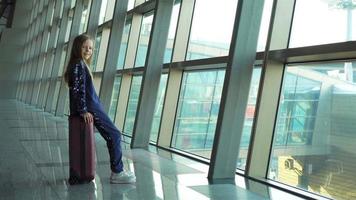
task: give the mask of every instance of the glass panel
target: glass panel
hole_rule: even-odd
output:
[[[164,63],[168,63],[171,62],[172,53],[173,51],[173,47],[175,36],[177,25],[179,13],[181,3],[179,2],[182,0],[176,0],[174,5],[173,7],[170,24],[168,38],[165,52],[164,57]]]
[[[135,67],[142,66],[144,66],[147,54],[148,49],[148,45],[151,31],[153,18],[153,13],[149,13],[144,15],[142,22],[140,34],[139,43],[136,55],[135,63]]]
[[[112,19],[113,17],[115,5],[115,1],[117,0],[108,0],[107,6],[105,14],[104,22],[106,22]]]
[[[351,33],[356,31],[356,2],[353,0],[298,0],[296,2],[290,42],[290,47],[296,47],[307,46],[331,43],[341,42],[353,40],[356,40],[356,34]]]
[[[185,72],[183,78],[179,100],[173,136],[172,147],[198,155],[206,158],[210,158],[211,149],[215,132],[216,122],[218,116],[221,94],[225,72],[222,70],[213,70],[211,71],[201,71]]]
[[[333,199],[353,199],[356,191],[356,179],[352,177],[356,174],[355,162],[356,158],[355,136],[356,124],[356,89],[354,67],[356,67],[356,62],[337,62],[333,63],[310,64],[291,66],[287,66],[281,94],[272,150],[268,178],[296,187],[323,195]]]
[[[59,1],[59,2],[56,2],[58,6],[59,3],[60,3],[61,9],[60,7],[60,11],[59,18],[61,19],[63,15],[64,9],[64,2]],[[31,19],[31,21],[32,21],[32,20]]]
[[[134,8],[135,0],[128,0],[128,4],[127,11],[133,9]]]
[[[99,53],[100,49],[100,45],[102,37],[102,32],[98,32],[96,37],[95,42],[92,58],[92,64],[91,62],[92,71],[95,72],[96,70],[98,58]]]
[[[150,139],[152,141],[156,143],[157,141],[158,134],[161,120],[161,115],[162,113],[164,100],[167,82],[168,75],[167,74],[163,74],[161,77],[160,82],[158,94],[157,98],[154,112],[154,116],[151,130]]]
[[[76,0],[71,0],[71,8],[74,8],[76,3]]]
[[[264,51],[267,40],[269,26],[271,14],[273,4],[273,0],[265,0],[263,12],[261,22],[258,41],[257,47],[257,51]]]
[[[122,38],[120,46],[117,69],[121,69],[125,66],[124,65],[126,54],[127,48],[129,36],[132,21],[130,20],[128,21],[126,21]]]
[[[251,136],[252,127],[255,115],[255,110],[258,92],[261,73],[261,68],[256,66],[253,70],[253,71],[249,93],[248,102],[245,114],[245,118],[243,130],[241,139],[240,143],[239,156],[238,154],[237,168],[244,170],[246,165],[248,151],[250,142]]]
[[[84,4],[84,8],[82,14],[80,25],[79,32],[79,34],[86,32],[89,18],[89,14],[91,3],[91,1],[87,1],[87,2],[88,3]]]
[[[100,11],[99,18],[99,20],[98,24],[100,25],[105,21],[105,17],[107,6],[108,0],[102,0]]]
[[[190,60],[206,58],[220,56],[224,56],[228,55],[236,9],[237,4],[237,0],[222,0],[218,1],[214,0],[196,0],[192,25],[187,55],[186,56],[186,60]]]
[[[135,122],[136,113],[138,104],[138,100],[140,92],[142,77],[143,76],[133,76],[131,86],[130,92],[127,109],[124,125],[124,134],[131,136],[132,136],[133,131],[133,127]]]
[[[110,104],[109,115],[110,118],[114,123],[115,117],[117,106],[119,95],[120,90],[121,78],[120,76],[116,76],[114,82],[113,90],[112,92],[112,96]]]

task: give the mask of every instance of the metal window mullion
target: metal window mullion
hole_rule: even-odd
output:
[[[112,95],[114,84],[118,62],[118,58],[121,46],[122,37],[123,35],[126,22],[126,12],[127,8],[128,0],[119,1],[117,0],[115,4],[114,15],[113,14],[112,25],[108,43],[108,49],[106,55],[103,72],[103,77],[101,81],[101,86],[99,95],[105,111],[108,112],[109,110]]]
[[[130,90],[130,86],[133,78],[133,75],[132,74],[124,73],[122,75],[120,87],[120,92],[117,105],[117,110],[120,112],[116,112],[115,119],[115,125],[119,127],[123,127],[124,126],[125,118],[127,110],[129,97]]]
[[[162,73],[164,53],[166,48],[166,44],[168,37],[168,33],[170,24],[170,20],[173,8],[174,2],[173,0],[158,0],[156,3],[155,10],[148,48],[141,88],[135,122],[133,130],[133,136],[131,144],[131,147],[136,148],[146,148],[148,147],[152,124],[154,116],[154,111],[158,93],[160,80]]]
[[[262,69],[261,76],[260,85],[258,93],[258,98],[256,104],[256,112],[252,132],[250,148],[247,161],[246,172],[248,176],[258,179],[266,179],[268,168],[272,145],[274,128],[276,121],[277,110],[279,102],[279,98],[282,82],[284,67],[284,63],[270,59],[268,54],[270,49],[283,49],[287,48],[292,22],[293,12],[295,0],[289,0],[279,1],[275,0],[274,5],[275,8],[272,11],[271,23],[266,48],[267,55],[265,53],[264,65]]]
[[[141,23],[143,19],[143,16],[140,14],[134,14],[136,13],[132,14],[131,25],[128,42],[127,46],[125,59],[124,68],[134,68],[136,53],[138,45],[140,33]]]
[[[236,166],[243,129],[246,107],[247,105],[251,79],[253,71],[253,66],[255,61],[258,37],[262,15],[264,4],[264,0],[238,0],[234,25],[226,70],[217,122],[208,175],[208,179],[212,180],[221,179],[235,179]]]
[[[171,144],[173,133],[174,124],[179,96],[180,87],[182,78],[183,78],[183,71],[180,69],[176,69],[170,68],[170,70],[168,76],[167,84],[166,88],[165,97],[162,114],[161,118],[162,118],[160,127],[159,131],[158,140],[157,142],[158,146],[169,147]]]
[[[90,10],[88,22],[87,31],[86,29],[87,34],[91,36],[93,38],[95,38],[97,29],[98,27],[98,23],[100,14],[100,10],[102,2],[102,0],[92,0]]]
[[[104,66],[105,62],[105,58],[107,54],[108,42],[110,35],[111,30],[108,28],[106,28],[104,27],[101,33],[101,38],[100,42],[99,47],[95,47],[98,48],[98,53],[97,60],[95,68],[95,71],[103,71]]]

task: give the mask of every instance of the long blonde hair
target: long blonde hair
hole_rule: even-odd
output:
[[[84,60],[82,57],[81,52],[82,45],[88,40],[89,40],[93,41],[89,35],[85,34],[81,34],[74,39],[71,51],[70,58],[70,59],[66,67],[66,69],[63,77],[68,86],[69,84],[69,79],[70,67],[74,64],[81,60]],[[87,60],[85,60],[86,65],[90,65],[91,64],[92,56]],[[87,66],[89,72],[91,77],[92,77],[92,74],[90,69],[89,66]]]

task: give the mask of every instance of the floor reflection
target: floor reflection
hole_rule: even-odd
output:
[[[277,199],[272,197],[270,188],[258,183],[246,184],[245,179],[239,176],[234,183],[224,182],[213,184],[207,180],[208,165],[203,164],[169,152],[151,147],[147,150],[139,149],[130,149],[128,144],[123,144],[123,160],[126,170],[134,171],[138,181],[134,184],[110,184],[109,178],[110,174],[109,158],[105,141],[96,133],[97,167],[95,181],[88,184],[70,186],[67,182],[68,174],[68,132],[67,119],[55,117],[38,109],[16,101],[0,100],[0,127],[2,131],[0,138],[1,143],[0,148],[0,187],[1,199],[69,199],[73,200],[91,199],[130,200],[136,199],[140,200],[161,199],[177,200],[234,199]],[[278,199],[293,199],[284,192],[279,191]]]

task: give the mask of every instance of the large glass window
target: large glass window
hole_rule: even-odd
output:
[[[316,45],[330,43],[343,42],[345,41],[356,40],[356,30],[356,2],[353,0],[298,0],[296,2],[290,42],[290,47],[296,47]]]
[[[112,96],[110,104],[109,115],[110,118],[113,122],[115,119],[115,117],[117,106],[119,96],[121,81],[121,76],[116,76],[114,82],[113,90],[112,92]]]
[[[131,19],[125,22],[125,25],[121,42],[120,47],[118,58],[117,70],[118,69],[122,69],[124,66],[125,60],[127,49],[128,41],[131,27],[131,23],[132,23]]]
[[[131,85],[129,98],[128,103],[125,120],[124,125],[124,134],[127,135],[132,136],[134,124],[135,123],[136,111],[137,113],[138,100],[140,93],[141,84],[142,80],[142,76],[133,76]]]
[[[166,87],[168,75],[167,74],[163,74],[161,77],[160,82],[158,94],[155,106],[154,115],[151,131],[150,138],[151,141],[156,142],[157,142],[157,139],[160,125],[161,119],[161,115],[162,113]]]
[[[175,121],[173,137],[171,146],[175,148],[195,154],[203,157],[210,158],[213,141],[219,109],[221,95],[225,72],[224,70],[214,70],[212,71],[198,71],[184,72],[178,105],[177,116]]]
[[[151,31],[153,19],[153,12],[152,14],[151,12],[144,15],[143,18],[141,26],[139,42],[136,54],[135,65],[135,67],[144,66],[147,54],[148,49],[148,45]]]
[[[179,13],[181,2],[181,0],[175,0],[175,3],[173,7],[170,23],[168,38],[165,51],[164,58],[164,63],[168,63],[171,62],[172,53],[173,51],[173,47],[175,36],[177,25]]]
[[[268,176],[271,179],[336,199],[354,199],[356,189],[356,179],[352,178],[356,172],[355,164],[356,156],[356,148],[354,144],[356,140],[355,132],[356,128],[356,85],[354,80],[355,74],[353,68],[356,63],[348,62],[337,62],[333,63],[291,65],[286,68],[280,100],[277,119],[275,127],[273,145]]]
[[[237,0],[222,0],[218,1],[214,0],[196,0],[195,3],[194,13],[188,49],[186,60],[190,60],[206,58],[220,56],[224,56],[228,55],[236,9],[237,4]]]

